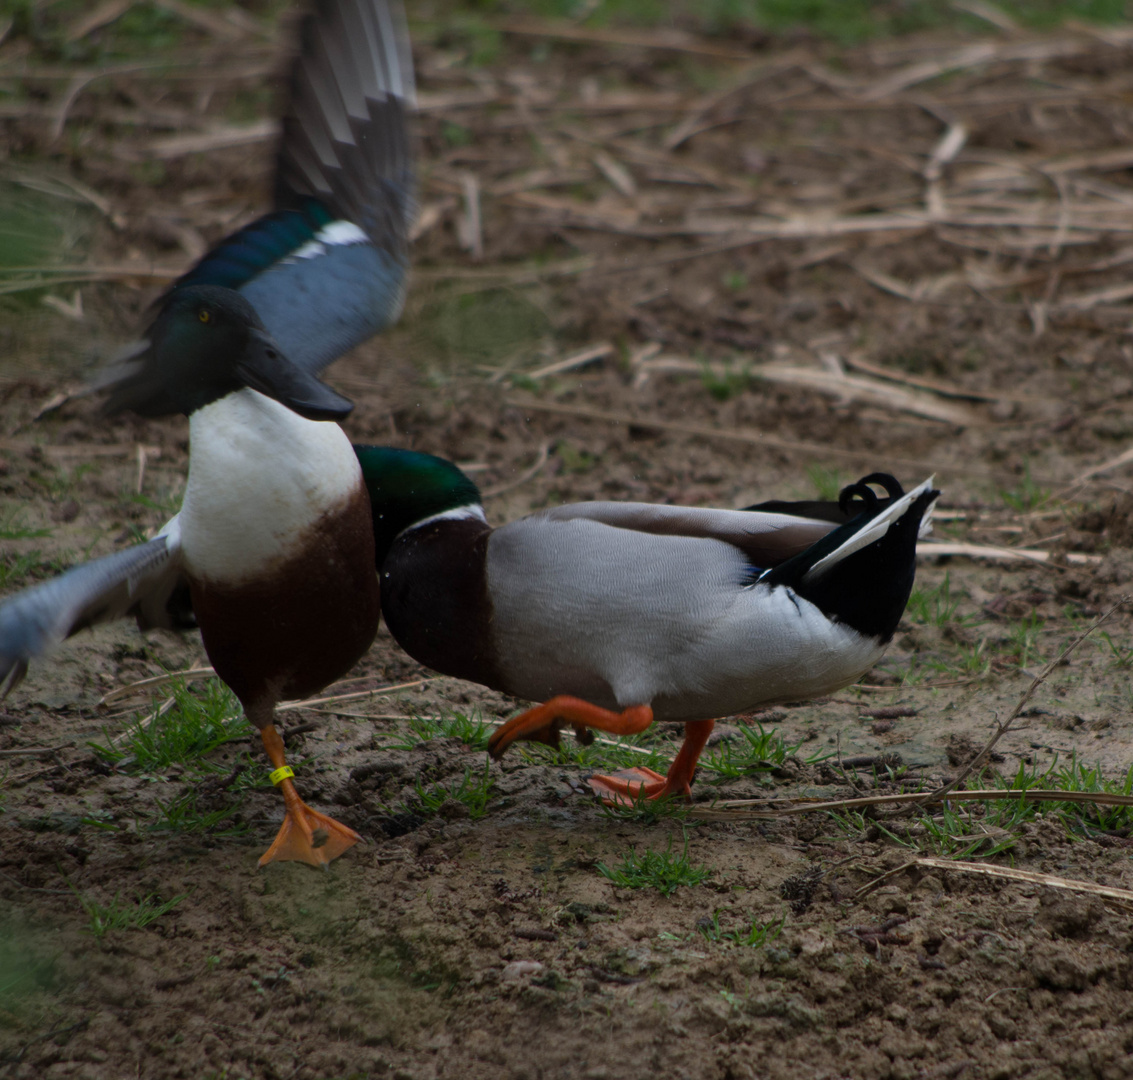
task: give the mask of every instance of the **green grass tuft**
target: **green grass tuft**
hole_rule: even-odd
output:
[[[491,730],[476,711],[470,716],[458,712],[442,713],[436,717],[413,716],[406,719],[410,730],[400,741],[389,743],[391,749],[411,750],[435,738],[445,737],[458,739],[475,750],[487,750]]]
[[[53,534],[51,529],[43,527],[30,527],[23,523],[23,508],[16,508],[5,516],[0,522],[0,540],[36,539],[49,537]]]
[[[1013,777],[1002,777],[993,772],[985,774],[984,783],[1003,789],[1004,798],[980,802],[946,803],[943,807],[923,810],[910,821],[894,821],[884,824],[856,811],[832,814],[844,830],[858,835],[874,828],[899,846],[954,859],[988,858],[1010,852],[1027,834],[1026,827],[1040,820],[1060,823],[1068,840],[1105,835],[1127,837],[1133,834],[1133,807],[1089,802],[1027,801],[1027,790],[1037,789],[1133,796],[1133,766],[1119,779],[1106,779],[1099,766],[1086,766],[1073,757],[1068,765],[1060,766],[1057,758],[1044,770],[1021,765]]]
[[[1014,623],[1009,630],[1010,651],[1020,668],[1025,669],[1036,663],[1046,663],[1038,648],[1038,640],[1043,630],[1044,620],[1034,612]]]
[[[995,778],[995,783],[1014,793],[1022,793],[1031,788],[1044,788],[1070,792],[1099,793],[1128,796],[1133,795],[1133,766],[1119,779],[1106,779],[1099,764],[1088,766],[1079,761],[1076,755],[1072,755],[1069,764],[1061,766],[1057,755],[1044,772],[1021,764],[1013,778]],[[1133,835],[1133,807],[1071,802],[1051,802],[1023,804],[1021,796],[1010,802],[1019,806],[1017,813],[1021,814],[1025,807],[1028,820],[1040,815],[1056,815],[1065,825],[1069,836],[1089,837],[1097,833],[1124,836]],[[1009,803],[992,805],[1005,808]]]
[[[198,807],[199,792],[192,788],[179,796],[167,801],[155,800],[158,808],[153,818],[144,825],[144,831],[162,833],[183,833],[206,832],[219,837],[229,837],[243,834],[248,830],[244,822],[231,822],[232,817],[240,810],[240,803],[206,811]]]
[[[842,473],[836,468],[827,468],[816,464],[807,467],[807,475],[816,492],[816,497],[821,500],[832,501],[837,501],[840,493],[846,482]]]
[[[698,931],[708,942],[755,948],[761,948],[778,938],[785,924],[786,918],[785,914],[777,921],[762,923],[754,919],[746,929],[728,930],[721,928],[719,920],[719,910],[715,910],[711,920],[701,920],[696,927]]]
[[[220,680],[210,679],[203,684],[203,689],[195,690],[176,680],[169,688],[176,705],[164,715],[158,715],[156,710],[137,720],[125,739],[116,739],[104,730],[105,744],[90,743],[92,750],[104,761],[117,767],[130,767],[144,774],[160,774],[176,764],[203,772],[215,772],[220,767],[205,760],[207,756],[226,743],[252,735],[252,727],[243,716],[235,696]]]
[[[607,771],[626,768],[645,767],[665,774],[677,747],[662,733],[650,729],[639,735],[617,737],[613,742],[594,742],[589,745],[584,745],[570,738],[564,739],[557,748],[534,742],[515,743],[513,748],[528,757],[547,759],[548,754],[555,764],[576,766],[580,768]]]
[[[1113,666],[1119,669],[1126,670],[1133,666],[1133,648],[1118,644],[1107,631],[1099,630],[1095,636],[1100,647],[1107,651]]]
[[[673,854],[671,836],[668,849],[663,852],[648,850],[640,854],[635,849],[624,857],[620,866],[610,868],[604,863],[597,863],[597,870],[615,885],[630,888],[655,888],[664,896],[671,896],[679,887],[700,885],[713,873],[707,866],[691,864],[688,855],[688,843],[686,835],[683,851],[679,854]]]
[[[702,386],[716,401],[727,402],[749,388],[752,380],[751,373],[745,365],[728,364],[720,366],[714,365],[708,361],[701,361],[700,378]]]
[[[1034,482],[1031,473],[1030,462],[1026,461],[1024,468],[1024,473],[1017,487],[1000,491],[1000,497],[1006,506],[1017,513],[1026,513],[1037,509],[1046,503],[1051,497],[1051,491],[1042,487]]]
[[[477,820],[485,816],[495,785],[490,775],[489,765],[485,764],[483,771],[478,773],[471,768],[466,769],[460,782],[446,785],[438,784],[427,786],[419,781],[414,785],[416,805],[405,807],[409,811],[431,816],[439,812],[444,803],[454,800],[467,806],[471,820]]]
[[[133,929],[143,929],[170,911],[187,897],[188,893],[180,894],[167,901],[162,901],[155,895],[151,894],[131,904],[120,900],[117,892],[109,904],[103,904],[71,888],[89,920],[87,930],[100,940],[110,931]]]
[[[906,607],[906,613],[915,623],[932,625],[939,627],[957,621],[958,598],[952,596],[950,574],[946,573],[942,582],[938,586],[923,588],[917,587],[913,589]]]
[[[736,778],[773,770],[782,766],[787,759],[795,755],[803,741],[788,746],[775,729],[765,730],[761,724],[751,725],[742,721],[737,721],[737,727],[743,738],[722,741],[708,755],[703,755],[700,761],[701,766],[726,778]],[[810,764],[829,756],[828,752],[822,751],[805,759]]]

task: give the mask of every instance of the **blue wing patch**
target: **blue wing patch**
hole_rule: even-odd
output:
[[[276,264],[238,290],[253,304],[270,334],[277,340],[290,360],[310,372],[315,372],[396,320],[403,304],[406,275],[405,262],[372,246],[368,241],[349,244],[321,244],[321,250],[313,250],[318,242],[314,240],[308,254],[299,254]]]

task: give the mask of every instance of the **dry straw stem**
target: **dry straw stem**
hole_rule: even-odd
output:
[[[210,666],[200,666],[139,680],[108,692],[96,705],[100,707],[179,681],[190,681],[215,675],[214,669]],[[277,711],[288,711],[312,705],[332,703],[338,701],[353,700],[373,695],[390,693],[423,685],[434,680],[430,677],[401,684],[345,694],[334,694],[323,697],[283,703],[277,706]],[[373,675],[362,675],[338,681],[334,686],[341,688],[371,679]]]
[[[277,137],[280,125],[272,119],[243,125],[223,125],[202,133],[175,136],[154,140],[150,144],[148,150],[149,157],[162,160],[169,160],[198,153],[207,153],[227,147],[240,146],[268,141]]]
[[[496,29],[508,34],[555,38],[577,42],[683,52],[720,59],[751,61],[751,55],[749,51],[714,44],[679,30],[625,31],[614,29],[585,28],[572,23],[562,22],[549,23],[532,19],[518,18],[496,24]]]
[[[876,451],[851,449],[774,437],[751,431],[718,429],[708,426],[624,413],[540,401],[533,398],[507,398],[506,404],[520,409],[607,423],[667,432],[694,437],[744,443],[767,449],[781,450],[813,457],[872,462],[876,459]],[[948,466],[923,460],[886,456],[891,466],[929,474],[946,472],[988,479],[1006,479],[1008,474],[976,466]]]
[[[942,397],[981,402],[993,402],[1006,401],[1024,404],[1051,404],[1045,399],[999,392],[984,392],[972,390],[935,380],[910,375],[879,365],[872,364],[850,354],[842,358],[846,366],[877,378],[925,390]]]
[[[0,758],[27,756],[35,756],[45,754],[51,754],[74,745],[73,741],[60,744],[50,747],[37,747],[17,749],[0,750]]]
[[[849,402],[861,402],[962,427],[979,423],[981,419],[968,409],[872,380],[847,375],[839,371],[774,362],[737,367],[713,362],[702,362],[675,356],[663,356],[640,364],[639,372],[694,374],[707,371],[719,377],[738,372],[764,381],[808,389]]]
[[[1076,487],[1101,474],[1123,466],[1133,460],[1133,446],[1116,457],[1109,460],[1082,473],[1071,483],[1070,488]]]
[[[768,819],[819,812],[825,813],[849,811],[878,806],[889,806],[907,803],[976,802],[1005,801],[1017,799],[1036,802],[1054,802],[1117,806],[1133,806],[1133,797],[1102,792],[1082,792],[1051,789],[964,789],[951,791],[946,795],[915,793],[864,796],[842,799],[823,799],[815,797],[791,798],[781,800],[757,799],[728,801],[691,809],[690,815],[707,820],[732,821]]]
[[[977,863],[930,856],[919,856],[883,874],[858,891],[852,898],[856,901],[873,891],[886,881],[911,869],[931,869],[940,871],[959,872],[1009,880],[1057,889],[1094,895],[1126,905],[1133,905],[1133,892],[1119,888],[1065,878],[1053,875],[984,863]]]
[[[197,679],[214,675],[214,669],[210,666],[201,666],[140,680],[112,690],[102,697],[96,705],[100,708],[136,694],[163,686],[176,681],[193,681]]]
[[[1056,564],[1051,563],[1052,553],[1041,549],[1013,548],[955,542],[924,540],[918,546],[917,555],[924,558],[949,557],[964,557],[978,560],[1028,562],[1049,566],[1053,569],[1063,569]],[[1074,552],[1066,552],[1059,555],[1069,563],[1077,565],[1095,565],[1103,561],[1103,556]]]
[[[426,717],[414,715],[381,713],[377,714],[348,713],[344,714],[340,713],[336,715],[344,715],[366,720],[399,721],[416,720],[429,721],[438,723],[442,721],[443,717]],[[649,756],[656,750],[646,747],[640,747],[609,736],[594,734],[592,742],[595,744],[616,747],[624,751]],[[484,718],[479,721],[486,727],[498,728],[507,723],[508,719],[490,719]]]
[[[275,709],[276,714],[344,702],[411,689],[432,682],[431,677],[402,684],[346,694],[331,695],[326,697],[287,702],[277,705]],[[162,716],[175,706],[177,700],[173,697],[169,697],[149,715],[150,722]],[[131,728],[110,739],[110,745],[117,745],[133,735],[135,729]],[[223,719],[222,724],[229,725],[236,722],[241,714],[234,714]],[[121,719],[129,713],[119,713],[109,719]],[[333,712],[333,710],[313,708],[314,712]]]
[[[540,447],[535,462],[516,477],[510,480],[486,489],[481,492],[481,497],[485,499],[497,497],[530,481],[543,469],[549,458],[549,443],[543,442]]]
[[[613,345],[607,342],[599,342],[567,357],[526,374],[526,378],[537,381],[549,376],[577,369],[597,360],[604,359],[614,354],[615,350]]]

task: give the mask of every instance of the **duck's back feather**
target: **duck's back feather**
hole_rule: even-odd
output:
[[[730,545],[742,552],[754,568],[764,569],[775,566],[805,550],[828,534],[835,526],[830,522],[782,513],[675,506],[628,502],[588,502],[560,506],[532,515],[528,520],[543,518],[556,522],[583,520],[594,521],[611,527],[654,536],[678,536],[699,539],[713,539]]]

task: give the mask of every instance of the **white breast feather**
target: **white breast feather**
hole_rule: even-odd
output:
[[[191,576],[232,583],[247,580],[272,564],[298,552],[308,529],[326,512],[347,500],[362,483],[360,466],[348,438],[336,423],[309,421],[255,390],[243,389],[196,411],[190,418],[190,473],[179,521],[185,565]]]

